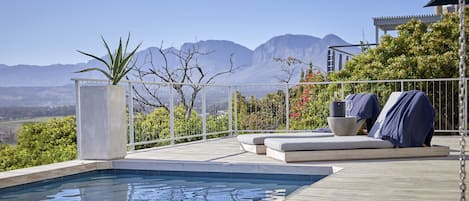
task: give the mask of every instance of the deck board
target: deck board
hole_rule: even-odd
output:
[[[451,152],[450,157],[426,158],[398,159],[366,160],[314,162],[293,163],[311,166],[333,166],[343,168],[342,170],[319,181],[290,196],[288,200],[302,201],[309,200],[439,200],[457,200],[459,196],[458,180],[459,176],[459,166],[457,154],[459,136],[438,136],[433,139],[434,144],[450,146]],[[227,138],[167,147],[135,152],[128,154],[127,159],[139,159],[196,161],[238,163],[285,164],[265,156],[241,151],[235,138]]]

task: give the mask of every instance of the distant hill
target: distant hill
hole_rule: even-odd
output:
[[[235,66],[241,67],[235,73],[226,75],[214,81],[218,83],[251,83],[262,82],[275,83],[282,74],[280,68],[282,64],[272,61],[276,57],[283,58],[293,56],[306,62],[310,62],[324,72],[326,68],[327,47],[331,45],[344,45],[348,43],[334,34],[327,35],[322,38],[306,35],[299,35],[288,34],[274,37],[252,50],[234,42],[225,40],[215,40],[199,41],[195,43],[184,43],[179,49],[172,47],[164,50],[176,53],[180,50],[186,50],[196,45],[201,52],[209,52],[210,54],[199,57],[197,62],[204,67],[209,75],[229,67],[229,58],[232,53]],[[96,72],[83,73],[79,74],[73,73],[87,67],[102,67],[98,61],[92,60],[83,63],[73,64],[56,64],[44,66],[28,65],[21,65],[9,66],[0,64],[0,105],[38,105],[45,106],[58,104],[63,106],[73,102],[73,86],[59,87],[73,84],[72,78],[92,78],[105,79],[102,75]],[[159,66],[163,65],[162,57],[155,46],[137,52],[136,56],[138,60],[137,65],[149,69],[149,56],[152,56],[154,65]],[[172,54],[168,54],[168,62],[171,67],[177,65],[178,59]],[[300,69],[298,69],[292,81],[296,82],[299,78]],[[41,95],[41,93],[49,95],[47,96]]]
[[[75,86],[71,84],[69,85],[53,87],[52,86],[48,87],[0,87],[0,107],[23,106],[27,107],[46,106],[54,106],[75,105]]]
[[[230,62],[230,56],[233,55],[233,62],[235,66],[239,66],[243,68],[246,68],[251,66],[253,51],[245,47],[230,41],[220,40],[209,40],[205,41],[200,41],[196,43],[184,43],[179,50],[177,49],[173,47],[165,49],[169,67],[179,65],[179,61],[175,54],[178,54],[180,49],[181,51],[186,52],[197,47],[199,52],[203,54],[198,57],[197,61],[199,65],[204,67],[204,71],[209,74],[207,76],[211,75],[229,68]],[[151,47],[137,53],[135,58],[138,58],[137,66],[145,68],[151,68],[150,59],[151,57],[154,66],[165,66],[163,58],[157,47]]]
[[[72,83],[70,79],[73,75],[72,71],[73,72],[78,70],[83,67],[79,64],[74,65],[72,64],[66,65],[57,64],[53,65],[43,66],[26,65],[6,66],[4,65],[0,66],[0,86],[4,87],[13,86],[59,86]]]
[[[274,57],[285,58],[289,56],[293,56],[307,62],[311,62],[325,72],[327,51],[327,47],[331,45],[342,45],[348,43],[332,33],[321,38],[305,35],[298,35],[288,34],[274,37],[253,50],[231,41],[221,40],[213,40],[201,41],[194,43],[185,43],[178,49],[171,47],[166,50],[176,52],[180,49],[186,50],[196,44],[202,52],[211,52],[210,54],[199,58],[198,62],[207,68],[209,72],[217,72],[219,69],[228,67],[229,63],[229,56],[234,53],[234,62],[236,66],[242,66],[241,70],[218,81],[238,83],[248,81],[251,82],[263,82],[268,81],[275,82],[275,76],[280,73],[280,64],[273,62]],[[71,64],[56,64],[44,66],[28,65],[21,65],[9,66],[0,64],[0,87],[19,86],[60,86],[72,83],[71,77],[80,77],[103,78],[99,73],[93,73],[77,74],[73,73],[85,67],[95,67],[101,65],[95,60],[91,60],[85,63]],[[136,55],[139,60],[138,65],[143,65],[151,51],[154,63],[158,65],[162,65],[162,60],[156,47],[152,47],[139,51]],[[257,74],[262,73],[262,78],[258,79],[248,78],[243,75],[252,73]],[[175,65],[177,61],[174,56],[170,56],[169,63]]]
[[[186,43],[182,45],[181,49],[186,50],[193,47],[194,45],[199,47],[199,50],[203,52],[209,52],[210,54],[206,56],[203,56],[199,62],[202,66],[207,66],[213,70],[220,68],[226,67],[228,63],[230,55],[233,54],[234,63],[238,65],[251,66],[253,51],[243,46],[230,41],[220,40],[209,40],[205,41],[201,41],[196,43]]]
[[[282,76],[280,69],[281,64],[273,61],[273,58],[285,58],[289,56],[293,56],[303,61],[308,63],[310,62],[321,71],[326,72],[327,54],[327,46],[340,45],[350,44],[339,37],[333,34],[326,35],[323,39],[317,37],[305,35],[297,35],[288,34],[280,36],[274,37],[258,47],[254,50],[252,66],[246,69],[237,76],[240,77],[240,82],[278,82],[277,78]],[[294,82],[299,80],[300,70],[298,68],[293,80]]]

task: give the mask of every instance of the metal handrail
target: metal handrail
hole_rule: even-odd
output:
[[[358,54],[356,54],[347,51],[340,48],[361,47],[365,47],[361,49],[361,53],[362,52],[366,49],[367,49],[372,46],[376,46],[378,44],[374,43],[373,44],[369,43],[364,43],[362,44],[356,44],[340,45],[328,46],[327,57],[327,72],[329,73],[335,71],[336,71],[336,63],[338,63],[338,70],[342,69],[344,64],[351,58]],[[344,54],[345,56],[345,62],[342,60],[343,56]],[[338,60],[336,60],[336,56],[339,56]]]
[[[162,82],[127,80],[123,80],[119,82],[125,83],[144,84],[150,84],[167,86],[173,84],[179,85],[194,86],[202,86],[225,87],[236,87],[259,86],[285,86],[287,83],[289,86],[294,85],[316,85],[339,84],[355,84],[378,83],[391,83],[408,82],[431,81],[457,81],[461,78],[427,78],[425,79],[404,79],[382,80],[366,80],[352,81],[348,80],[344,81],[333,81],[311,82],[300,82],[288,83],[264,82],[254,83],[232,84],[217,84],[213,83],[203,84],[204,83],[198,84],[187,83],[167,82]],[[77,78],[73,78],[70,80],[84,82],[89,82],[110,83],[110,80],[100,79],[91,79]],[[469,80],[469,77],[464,79]]]
[[[350,47],[355,47],[370,46],[378,45],[375,43],[369,43],[365,44],[356,44],[344,45],[340,45],[328,46],[328,48],[335,49],[335,48]]]
[[[167,139],[157,139],[142,141],[136,141],[136,137],[133,129],[134,121],[133,112],[129,116],[129,133],[129,140],[128,144],[130,150],[134,150],[135,146],[169,141],[172,145],[177,140],[189,139],[197,137],[201,137],[207,140],[207,136],[219,134],[236,134],[240,132],[291,132],[312,131],[307,129],[290,130],[290,104],[294,104],[289,96],[289,90],[296,86],[321,85],[338,85],[339,89],[342,88],[342,98],[345,94],[344,87],[349,84],[394,83],[399,83],[401,92],[405,89],[406,83],[411,83],[428,82],[427,90],[432,83],[443,82],[444,86],[443,92],[451,97],[454,95],[452,91],[448,94],[447,87],[453,88],[453,82],[459,81],[459,78],[437,78],[433,79],[411,79],[389,80],[375,80],[343,81],[312,82],[290,83],[260,83],[238,84],[198,84],[176,83],[154,82],[126,80],[122,81],[123,86],[128,87],[129,91],[129,100],[128,98],[129,111],[133,111],[133,103],[134,105],[132,86],[140,84],[151,84],[163,86],[169,88],[169,101],[170,117],[169,121],[170,131],[170,137]],[[209,87],[225,87],[228,94],[226,100],[229,111],[225,114],[229,118],[227,124],[227,130],[218,130],[214,132],[208,132],[206,115],[207,107],[207,95],[204,89],[201,94],[202,114],[202,128],[201,133],[192,134],[183,136],[176,136],[175,129],[175,124],[174,109],[176,106],[174,94],[172,87],[170,87],[175,84]],[[238,102],[237,97],[233,95],[244,87],[247,89],[250,87],[279,87],[274,90],[280,90],[285,93],[284,108],[278,108],[285,112],[282,120],[283,125],[283,129],[260,129],[240,128],[238,124]],[[99,79],[92,79],[74,78],[77,97],[77,108],[76,112],[77,118],[77,139],[81,138],[80,109],[80,88],[85,82],[107,83],[111,83],[107,80]],[[451,114],[454,107],[456,106],[452,98],[451,103],[453,105],[448,105],[448,98],[441,102],[441,97],[437,97],[440,102],[436,102],[433,96],[433,102],[439,105],[438,111],[444,111],[438,118],[444,118],[444,115]],[[454,119],[449,119],[450,123],[448,127],[448,122],[444,122],[443,127],[441,127],[441,119],[440,119],[437,125],[436,132],[454,132],[458,131],[454,127]],[[279,119],[270,119],[273,123]],[[446,104],[442,110],[441,104]],[[465,78],[466,82],[469,81],[469,78]],[[399,89],[398,85],[393,89]],[[432,90],[438,90],[433,87]],[[282,118],[280,116],[274,118]]]

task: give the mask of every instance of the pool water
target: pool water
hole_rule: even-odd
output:
[[[99,170],[38,182],[8,188],[0,189],[0,200],[96,200],[101,201],[110,200],[114,201],[129,200],[141,201],[146,200],[212,200],[216,201],[233,200],[284,200],[289,194],[302,187],[310,185],[324,176],[298,175],[260,174],[236,173],[214,173],[163,171],[117,170]]]

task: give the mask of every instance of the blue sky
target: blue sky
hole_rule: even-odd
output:
[[[1,0],[0,5],[0,64],[14,65],[19,64],[36,64],[41,65],[61,63],[65,64],[82,62],[89,59],[74,50],[81,50],[100,55],[105,54],[100,38],[101,34],[114,45],[120,36],[126,37],[127,33],[131,31],[133,43],[143,42],[142,49],[152,46],[159,46],[163,40],[165,47],[172,46],[179,47],[182,43],[210,39],[231,40],[252,49],[265,42],[272,37],[285,34],[305,34],[320,37],[333,33],[352,43],[358,43],[362,38],[363,30],[368,41],[374,42],[374,28],[371,17],[422,14],[433,14],[433,8],[422,8],[428,0],[251,0],[134,0],[83,0],[75,1],[53,0]]]

